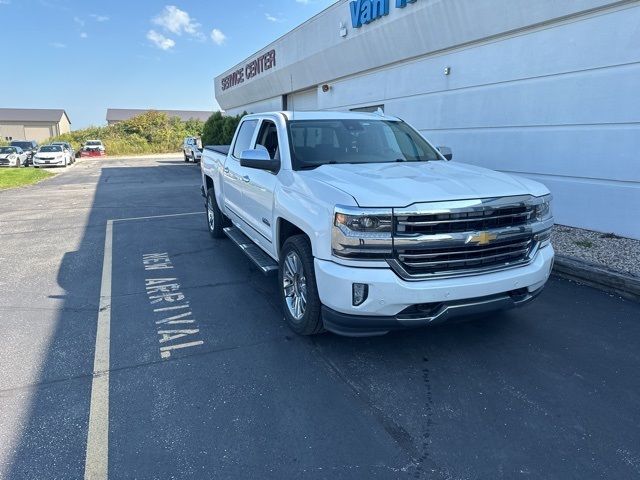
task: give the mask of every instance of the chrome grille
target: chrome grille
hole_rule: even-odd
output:
[[[397,249],[397,257],[409,275],[419,275],[445,273],[451,274],[460,273],[475,269],[485,269],[519,264],[528,259],[534,243],[532,235],[527,235],[512,239],[506,241],[493,243],[488,246],[480,246],[472,245],[443,248],[415,249]]]
[[[524,204],[497,208],[491,208],[475,211],[470,211],[413,215],[397,217],[396,222],[396,231],[400,234],[430,234],[475,231],[483,231],[498,228],[518,226],[528,223],[534,214],[533,206]]]
[[[535,208],[530,201],[530,197],[512,197],[508,198],[478,200],[418,205],[407,209],[394,209],[394,259],[388,262],[397,273],[407,279],[437,276],[459,276],[512,267],[528,263],[537,247],[532,226],[535,219]]]

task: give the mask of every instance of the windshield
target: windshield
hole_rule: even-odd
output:
[[[414,162],[441,160],[439,155],[421,136],[405,123],[397,121],[373,120],[303,120],[290,122],[289,127],[292,149],[294,169],[314,168],[326,164]]]
[[[33,148],[33,145],[29,142],[14,142],[16,141],[10,143],[13,146],[19,147],[23,149],[29,149]]]
[[[88,146],[100,146],[102,145],[101,141],[87,141],[86,144]]]
[[[7,154],[16,153],[16,149],[11,147],[0,147],[0,154]]]
[[[51,145],[47,146],[44,146],[40,148],[40,152],[60,152],[62,151],[62,147],[58,145]]]

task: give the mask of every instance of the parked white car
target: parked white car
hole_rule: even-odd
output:
[[[33,164],[34,168],[45,167],[61,166],[66,167],[72,163],[69,151],[61,145],[45,145],[40,147],[33,159]]]
[[[389,330],[438,324],[455,317],[521,306],[533,300],[542,290],[551,273],[555,254],[550,242],[553,223],[550,192],[544,185],[528,179],[452,161],[451,149],[434,147],[406,122],[381,114],[321,112],[276,112],[243,117],[230,147],[205,147],[201,168],[209,231],[215,238],[227,234],[264,272],[279,271],[279,296],[286,321],[295,332],[308,335],[326,330],[353,336],[386,334]]]
[[[0,166],[19,167],[26,166],[28,162],[29,155],[19,147],[11,146],[0,146]]]

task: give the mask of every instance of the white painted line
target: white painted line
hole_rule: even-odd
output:
[[[184,216],[199,215],[204,215],[204,210],[199,212],[183,213],[178,214],[160,215],[156,216],[138,217],[115,219],[112,221],[117,222],[131,221],[144,220],[153,219],[168,218]]]
[[[93,376],[91,395],[87,445],[85,464],[85,480],[106,480],[108,476],[109,394],[110,342],[112,267],[113,220],[109,220],[106,227],[105,242],[96,341]]]

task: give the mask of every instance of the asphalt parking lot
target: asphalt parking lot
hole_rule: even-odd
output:
[[[231,242],[209,238],[199,188],[199,167],[176,160],[91,160],[84,160],[40,185],[0,193],[0,470],[0,479],[82,478],[87,470],[99,478],[107,464],[110,478],[326,478],[541,479],[640,478],[640,305],[553,277],[544,294],[530,306],[469,323],[394,333],[381,338],[351,339],[327,334],[312,338],[297,337],[285,326],[277,303],[275,278],[262,276]]]

